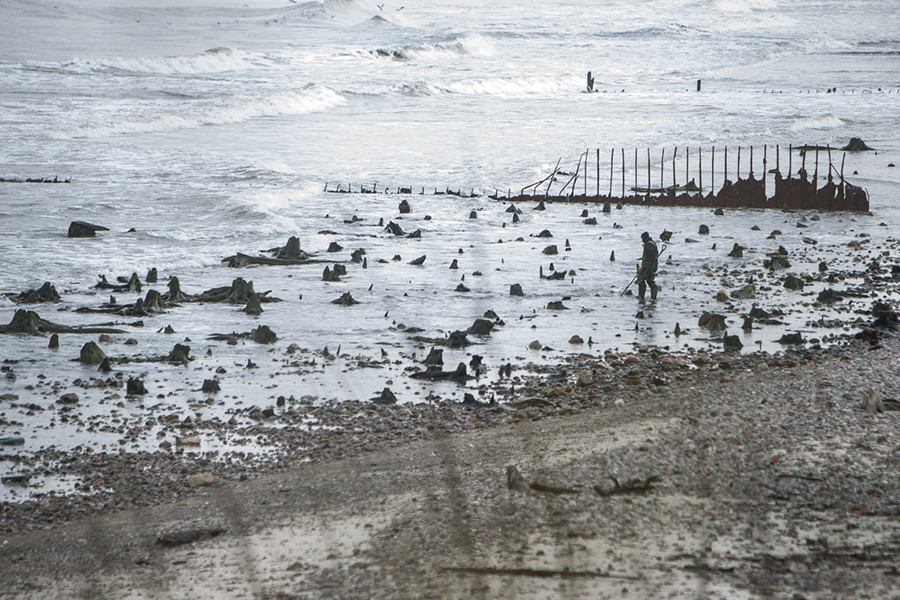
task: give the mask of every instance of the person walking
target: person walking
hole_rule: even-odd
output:
[[[648,232],[642,232],[641,237],[643,244],[643,251],[638,278],[638,283],[639,301],[644,303],[645,299],[646,288],[649,285],[651,292],[651,301],[656,300],[658,287],[655,283],[655,277],[658,266],[659,248]]]

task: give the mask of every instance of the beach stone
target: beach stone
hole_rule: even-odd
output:
[[[523,290],[521,284],[512,284],[510,287],[510,296],[524,296]]]
[[[756,288],[754,284],[750,283],[730,293],[730,297],[733,299],[750,299],[755,298],[756,292]]]
[[[477,211],[473,210],[472,210],[469,215],[469,219],[477,219]]]
[[[251,338],[254,342],[262,344],[269,344],[277,341],[277,335],[267,326],[261,325],[251,332]]]
[[[528,348],[532,350],[539,350],[544,346],[537,340],[535,340],[530,343],[529,342]]]
[[[107,373],[112,371],[112,367],[109,358],[105,358],[98,368],[98,371]]]
[[[449,268],[449,269],[453,270],[457,270],[459,268],[458,265],[458,261],[457,259],[453,259]]]
[[[334,271],[327,266],[323,269],[322,281],[331,282],[340,282],[340,275],[334,269]],[[337,267],[337,265],[334,266]]]
[[[374,404],[387,405],[396,404],[397,400],[395,394],[391,391],[389,387],[385,387],[382,391],[380,395],[373,400]]]
[[[461,283],[455,288],[456,293],[457,292],[463,292],[463,293],[472,291],[468,287]]]
[[[583,224],[588,225],[597,225],[597,219],[594,217],[590,217],[583,220]]]
[[[422,232],[419,228],[417,230],[405,236],[409,239],[418,239],[422,237]]]
[[[546,255],[557,255],[558,253],[558,249],[556,245],[550,245],[546,247],[545,247],[542,253]]]
[[[336,242],[332,241],[329,245],[326,251],[326,252],[330,253],[334,253],[339,252],[343,250],[342,246]]]
[[[220,391],[220,385],[217,379],[213,378],[214,379],[205,379],[200,390],[204,393],[216,393]]]
[[[469,345],[470,343],[467,338],[467,333],[462,331],[457,330],[452,332],[448,335],[447,343],[448,347],[453,348],[459,348],[464,347]]]
[[[189,487],[194,488],[211,485],[216,482],[216,478],[212,473],[206,472],[196,474],[186,477],[185,482]]]
[[[778,343],[788,345],[801,345],[806,343],[806,340],[803,338],[801,333],[797,332],[792,334],[785,334],[780,337],[777,341]]]
[[[736,243],[735,242],[732,249],[727,256],[734,258],[743,258],[743,247]]]
[[[10,437],[4,437],[0,438],[0,446],[5,446],[22,445],[26,442],[23,437],[14,436]]]
[[[190,347],[186,345],[176,343],[172,350],[166,358],[167,361],[182,363],[187,363],[190,359]]]
[[[720,207],[718,208],[716,208],[714,212],[714,215],[719,216],[724,216],[724,210]]]
[[[699,227],[698,234],[703,235],[708,235],[710,231],[708,226],[702,223]]]
[[[385,227],[384,231],[390,233],[395,236],[402,236],[406,233],[401,229],[399,225],[398,225],[392,221]]]
[[[670,241],[671,237],[674,233],[665,229],[664,231],[660,233],[659,237],[661,241],[667,242]]]
[[[58,349],[59,345],[59,338],[58,334],[54,333],[55,334],[52,334],[49,341],[48,346],[49,349]]]
[[[95,342],[91,341],[85,343],[80,352],[80,362],[87,365],[97,365],[103,362],[106,357],[103,352]]]
[[[544,211],[545,209],[545,204],[543,200],[539,201],[538,205],[533,208],[533,210],[538,211]]]
[[[247,314],[255,316],[262,314],[263,310],[261,304],[261,297],[259,293],[254,293],[249,299],[243,311]]]
[[[623,360],[624,364],[629,365],[637,365],[641,363],[641,359],[635,355],[629,354]]]
[[[569,340],[569,344],[578,345],[582,344],[585,342],[584,341],[581,337],[577,335],[573,335]]]
[[[771,258],[764,260],[763,265],[766,268],[772,271],[790,268],[791,264],[784,255],[779,254],[771,257]]]
[[[521,210],[515,207],[514,204],[510,204],[510,206],[504,211],[507,213],[512,213],[516,214],[521,213]]]
[[[783,286],[787,289],[796,291],[800,291],[804,289],[804,284],[803,280],[791,274],[789,274],[784,281]]]
[[[138,378],[128,378],[126,385],[126,393],[128,396],[145,395],[147,394],[147,391],[143,381]]]
[[[562,301],[552,301],[547,303],[547,309],[552,310],[568,310],[568,307],[565,306]]]
[[[712,331],[722,331],[726,329],[725,319],[724,315],[704,311],[698,319],[698,325]]]
[[[660,362],[665,365],[675,367],[684,367],[688,364],[685,361],[671,356],[664,356]]]
[[[61,395],[57,402],[59,404],[65,404],[69,405],[78,403],[80,399],[78,395],[74,393],[66,393]]]
[[[106,231],[110,230],[106,227],[89,223],[82,221],[72,221],[69,226],[67,233],[68,237],[73,238],[94,237],[97,231]]]
[[[607,202],[603,204],[601,211],[603,213],[611,213],[611,203]]]
[[[551,232],[547,229],[543,229],[537,236],[539,238],[552,238],[553,236]]]
[[[740,339],[737,335],[725,335],[723,338],[724,351],[737,351],[741,349],[743,345]]]
[[[412,212],[411,204],[405,199],[399,203],[398,207],[398,211],[402,214],[408,214]]]
[[[835,292],[835,290],[829,288],[820,292],[817,297],[817,302],[824,304],[830,304],[841,301],[841,297],[839,293]]]
[[[157,283],[158,279],[158,273],[157,268],[153,267],[148,272],[145,278],[145,283]]]
[[[424,365],[443,366],[443,349],[432,347],[428,355],[424,361]]]
[[[11,299],[17,303],[32,303],[55,302],[60,301],[60,297],[54,286],[49,282],[44,282],[42,286],[36,290],[32,289],[27,290],[20,293]]]
[[[490,334],[494,327],[494,323],[486,319],[476,319],[472,326],[468,329],[467,333],[478,335],[486,335]]]
[[[731,299],[730,298],[729,294],[723,290],[721,290],[716,294],[715,299],[719,302],[727,302]]]
[[[609,259],[612,263],[613,262],[616,260],[615,257],[615,251],[611,251]]]
[[[353,298],[349,292],[345,292],[337,299],[332,301],[332,303],[345,306],[350,306],[355,305],[360,303]]]
[[[426,255],[423,255],[409,262],[410,265],[420,266],[423,265],[426,259]]]
[[[355,250],[351,254],[351,261],[356,263],[361,262],[366,254],[365,249],[360,248]],[[334,266],[337,267],[337,265]]]
[[[583,388],[591,386],[594,382],[592,373],[589,369],[584,371],[581,371],[578,375],[576,383],[577,387]]]

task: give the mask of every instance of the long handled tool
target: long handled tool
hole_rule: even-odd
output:
[[[637,279],[640,274],[639,270],[621,293],[620,296],[624,296],[630,287]],[[657,261],[661,257],[666,250],[667,250],[668,246],[667,244],[663,244],[663,247],[660,251],[657,257]]]

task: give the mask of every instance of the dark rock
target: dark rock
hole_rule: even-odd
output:
[[[470,212],[469,219],[477,219],[477,211],[473,210]]]
[[[533,210],[538,211],[544,211],[545,209],[545,204],[543,200],[539,201],[538,205],[533,208]]]
[[[399,204],[398,209],[401,214],[409,214],[412,210],[411,206],[408,201],[404,199]]]
[[[743,247],[736,243],[735,242],[732,249],[727,256],[734,258],[743,258]]]
[[[724,331],[726,328],[725,319],[724,315],[707,312],[703,312],[698,320],[698,325],[712,331]]]
[[[671,237],[674,233],[665,229],[659,236],[660,240],[666,242],[670,241]]]
[[[389,405],[396,404],[397,399],[393,392],[391,391],[389,387],[385,387],[379,396],[373,399],[373,403],[381,405]]]
[[[825,272],[828,270],[828,266],[826,261],[821,261],[818,266],[819,273],[820,272]]]
[[[343,250],[343,247],[341,246],[336,242],[332,241],[329,245],[328,249],[325,251],[329,253],[334,253],[339,252]]]
[[[874,150],[870,147],[863,141],[859,138],[854,138],[850,139],[849,143],[844,147],[843,146],[842,150],[851,152],[870,151]]]
[[[46,281],[38,290],[32,289],[22,292],[15,296],[11,295],[7,296],[16,303],[33,303],[56,302],[60,301],[60,297],[53,285]]]
[[[332,269],[333,273],[339,276],[343,276],[347,275],[347,270],[345,265],[339,264],[334,264]]]
[[[300,247],[299,237],[291,236],[284,247],[272,249],[275,259],[292,260],[303,260],[308,259],[311,255],[303,251]]]
[[[547,229],[543,229],[537,236],[537,237],[542,238],[553,238],[552,233]]]
[[[0,446],[5,446],[22,445],[26,442],[23,437],[13,436],[15,437],[4,437],[0,438]]]
[[[523,290],[521,284],[512,284],[510,287],[510,296],[524,296]]]
[[[55,333],[51,335],[48,346],[49,349],[58,349],[59,345],[59,338],[58,334]]]
[[[360,248],[355,250],[351,254],[351,258],[352,262],[356,262],[357,263],[362,261],[366,253],[365,249]]]
[[[424,364],[428,365],[441,366],[443,365],[443,349],[432,347],[428,355],[424,361]]]
[[[724,216],[724,210],[720,207],[718,208],[716,208],[714,212],[714,215],[719,216]]]
[[[201,392],[206,393],[216,393],[220,391],[220,386],[218,380],[215,378],[211,379],[205,379],[201,388]]]
[[[611,203],[607,202],[603,204],[601,211],[603,213],[610,213],[611,211]]]
[[[511,213],[518,214],[522,212],[522,211],[518,209],[513,205],[515,204],[511,204],[505,211],[507,213]]]
[[[167,356],[165,360],[172,362],[183,363],[187,363],[190,359],[190,347],[182,344],[175,344],[171,352]]]
[[[802,337],[801,333],[797,332],[792,334],[785,334],[780,337],[777,341],[778,343],[788,345],[800,345],[805,344],[806,340]]]
[[[409,262],[410,265],[420,266],[423,265],[426,259],[426,255],[423,255]]]
[[[698,233],[701,235],[705,235],[709,234],[710,231],[708,226],[702,223],[699,227]]]
[[[89,223],[82,221],[72,221],[68,229],[67,236],[71,238],[94,237],[97,231],[106,231],[110,230],[106,227]]]
[[[829,304],[841,301],[842,297],[839,293],[832,289],[828,288],[819,293],[816,302],[824,304]]]
[[[345,292],[337,299],[332,301],[332,303],[341,305],[346,306],[350,306],[355,305],[360,303],[351,297],[350,292]]]
[[[107,357],[95,342],[90,341],[85,343],[80,352],[80,362],[86,365],[99,365]]]
[[[254,342],[262,344],[269,344],[277,341],[277,335],[267,326],[261,325],[251,332],[251,338]]]
[[[740,339],[737,335],[725,335],[723,338],[724,349],[726,352],[731,351],[737,351],[741,349],[743,345]]]
[[[395,236],[404,236],[405,234],[401,227],[392,221],[385,227],[384,231],[390,233]]]
[[[583,220],[583,224],[588,225],[597,225],[597,221],[595,217],[591,217]]]
[[[422,237],[422,233],[420,229],[417,229],[417,230],[405,236],[409,239],[419,239]]]
[[[778,254],[767,259],[763,261],[763,266],[768,269],[773,271],[778,270],[790,268],[791,264],[783,255]]]
[[[340,276],[336,272],[331,270],[327,265],[323,270],[322,281],[331,282],[340,282]]]
[[[514,213],[512,218],[512,222],[514,223],[518,223],[520,220],[518,213]]]
[[[261,306],[261,297],[258,293],[252,295],[248,301],[243,311],[244,312],[250,315],[258,316],[258,315],[262,314],[263,310]]]
[[[131,377],[127,380],[126,387],[126,394],[129,396],[146,395],[147,391],[143,382],[143,381],[137,378],[131,378]]]
[[[802,291],[804,288],[804,284],[803,280],[791,274],[789,274],[785,279],[783,286],[787,289],[798,291]]]
[[[461,283],[455,288],[455,292],[459,292],[466,293],[472,291],[468,287]]]
[[[558,249],[556,245],[552,245],[545,247],[542,253],[546,255],[557,255],[558,253]]]
[[[565,306],[562,301],[552,301],[547,304],[547,309],[552,310],[568,310],[568,307]]]
[[[756,288],[754,284],[751,283],[746,285],[741,288],[730,293],[730,297],[733,299],[751,299],[755,297],[756,292]]]
[[[78,403],[80,399],[78,395],[74,393],[66,393],[61,396],[57,401],[58,404],[72,405]]]
[[[871,326],[874,328],[893,331],[898,330],[898,313],[890,306],[881,302],[876,302],[873,307],[872,311],[872,315],[875,319]]]
[[[468,346],[470,343],[467,338],[466,332],[460,331],[457,330],[448,335],[447,343],[448,347],[453,348],[458,348]]]
[[[453,259],[449,268],[453,270],[459,269],[458,268],[458,261],[457,259]]]
[[[107,373],[112,371],[112,367],[109,358],[104,358],[100,365],[98,371]]]
[[[467,331],[467,333],[477,335],[486,335],[490,334],[494,327],[494,323],[486,319],[476,319],[474,323]]]

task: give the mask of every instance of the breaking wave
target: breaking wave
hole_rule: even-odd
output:
[[[88,74],[99,72],[124,72],[165,75],[186,75],[245,70],[258,65],[263,59],[235,49],[226,47],[218,47],[196,54],[166,57],[127,57],[79,59],[58,63],[37,63],[31,66],[46,70],[51,69],[69,73]]]
[[[410,45],[394,48],[381,48],[369,52],[374,56],[392,58],[398,60],[414,60],[421,61],[442,60],[461,56],[488,57],[494,55],[495,51],[493,45],[483,36],[475,34],[468,34],[443,42],[418,45]]]
[[[846,123],[842,120],[831,113],[814,117],[799,118],[789,125],[790,131],[798,132],[808,130],[812,130],[833,129],[841,127]]]
[[[468,79],[451,82],[431,82],[420,80],[403,83],[395,89],[403,95],[420,96],[454,94],[475,96],[479,95],[513,97],[521,97],[541,95],[550,96],[570,92],[574,89],[580,89],[583,77],[573,75],[513,78]]]
[[[169,110],[163,113],[152,111],[153,116],[140,115],[130,118],[124,115],[101,123],[95,123],[57,132],[57,137],[91,137],[112,134],[140,133],[197,127],[207,125],[237,123],[260,117],[287,115],[299,115],[326,110],[344,103],[346,98],[327,87],[311,84],[303,88],[268,95],[235,97],[226,102],[200,103],[177,110]]]

